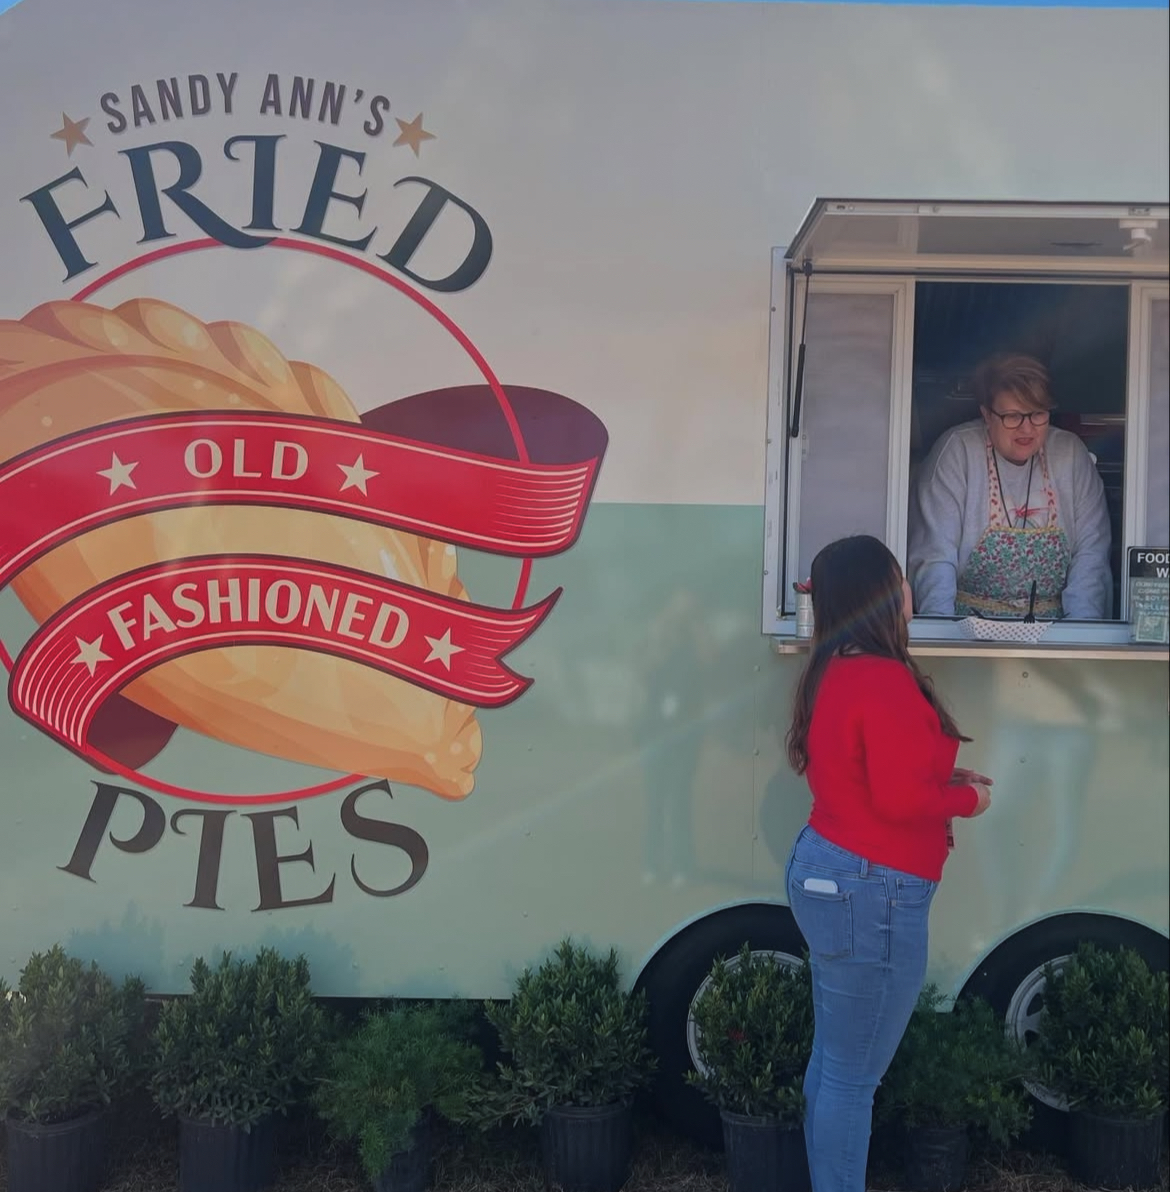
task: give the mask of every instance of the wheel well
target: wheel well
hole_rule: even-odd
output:
[[[681,926],[671,934],[660,939],[641,965],[633,984],[635,990],[641,988],[653,975],[655,968],[674,947],[685,943],[696,936],[710,932],[722,932],[723,924],[738,917],[754,914],[792,921],[790,908],[784,902],[752,901],[732,904],[703,914]]]
[[[1054,915],[1035,921],[1004,939],[978,962],[968,975],[959,996],[969,996],[974,987],[983,984],[989,971],[1021,951],[1029,949],[1033,940],[1042,939],[1058,932],[1091,940],[1099,940],[1105,937],[1116,946],[1133,948],[1152,964],[1161,963],[1163,968],[1170,966],[1170,937],[1135,920],[1105,912],[1068,912]]]

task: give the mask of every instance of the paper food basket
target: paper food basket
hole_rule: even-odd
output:
[[[1021,620],[989,619],[974,616],[970,616],[959,622],[960,629],[969,637],[976,640],[1010,642],[1028,644],[1036,643],[1042,639],[1053,622],[1026,622]]]

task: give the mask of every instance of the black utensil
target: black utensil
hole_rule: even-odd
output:
[[[1033,580],[1031,586],[1028,611],[1024,619],[1024,623],[1035,623],[1035,618],[1034,611],[1037,593],[1037,581]]]

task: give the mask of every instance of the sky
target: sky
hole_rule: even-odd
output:
[[[1170,0],[901,0],[905,3],[951,5],[969,4],[1014,7],[1079,7],[1102,8],[1143,8],[1164,9],[1170,6]],[[35,4],[38,0],[0,0],[0,13],[20,2]],[[875,3],[883,0],[837,0],[846,3]],[[755,2],[774,3],[794,2],[794,0],[755,0]],[[732,3],[742,3],[750,0],[713,0],[713,2]],[[664,0],[630,0],[630,2],[664,2]]]

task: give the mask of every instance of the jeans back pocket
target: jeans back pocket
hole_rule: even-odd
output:
[[[853,956],[853,922],[851,898],[848,892],[831,893],[806,890],[797,879],[789,883],[789,903],[798,926],[813,956],[822,959],[843,959]]]

